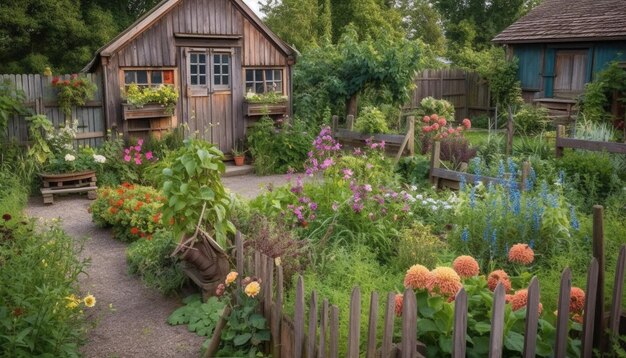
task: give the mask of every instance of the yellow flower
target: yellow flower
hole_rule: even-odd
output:
[[[90,294],[83,299],[85,300],[83,300],[86,307],[90,307],[90,308],[95,306],[96,302],[96,300],[94,296]]]
[[[251,297],[255,297],[259,293],[261,288],[259,283],[256,281],[254,281],[250,283],[245,287],[245,292],[247,296]]]
[[[231,271],[227,276],[225,281],[226,285],[230,285],[231,283],[235,281],[238,276],[238,273],[235,271]]]
[[[64,298],[69,302],[66,305],[66,307],[72,309],[78,307],[80,300],[73,294],[70,295]]]

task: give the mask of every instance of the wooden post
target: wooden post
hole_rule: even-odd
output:
[[[569,308],[571,285],[571,272],[569,268],[565,268],[563,272],[561,278],[557,310],[558,310],[556,326],[556,338],[554,350],[555,354],[555,357],[565,357],[567,353],[568,323],[569,323]]]
[[[299,276],[298,279],[296,289],[295,315],[294,316],[294,358],[300,358],[303,356],[304,336],[304,285],[302,276]]]
[[[452,358],[466,358],[466,342],[467,320],[467,293],[463,287],[457,294],[455,300],[454,323],[452,350]]]
[[[440,161],[440,149],[441,151],[440,145],[441,145],[439,141],[434,141],[433,144],[432,148],[431,161],[431,166],[430,181],[432,185],[438,188],[438,178],[434,176],[432,172],[434,168],[439,168],[441,164]]]
[[[538,310],[539,302],[539,284],[536,276],[531,279],[531,281],[528,290],[525,333],[523,357],[528,358],[535,358],[537,332],[539,314]]]
[[[231,308],[227,305],[224,309],[223,313],[214,330],[210,341],[204,356],[204,358],[209,358],[214,357],[217,352],[219,345],[221,341],[221,333],[225,326],[228,318],[231,312]]]
[[[402,329],[401,352],[401,358],[417,358],[417,310],[416,295],[412,289],[406,289],[403,296],[402,313]]]
[[[346,124],[347,130],[352,131],[354,126],[354,115],[349,114],[346,118]]]
[[[556,137],[556,143],[555,156],[558,158],[562,157],[564,148],[560,146],[559,141],[559,139],[565,137],[565,128],[562,124],[557,126]]]
[[[329,348],[329,358],[338,358],[338,348],[339,326],[339,310],[337,306],[333,305],[331,308],[330,329]]]
[[[367,347],[366,358],[376,358],[376,346],[377,348],[376,339],[376,335],[378,312],[378,292],[371,292],[370,307],[368,327],[368,336]]]
[[[280,358],[282,342],[281,335],[282,312],[283,296],[284,298],[283,266],[277,266],[277,284],[276,301],[274,304],[272,322],[273,348],[273,352],[272,356],[275,358]]]
[[[503,353],[504,325],[505,297],[505,291],[503,283],[499,283],[494,292],[494,296],[492,314],[491,331],[489,345],[489,358],[501,358]]]
[[[415,155],[415,118],[414,116],[410,116],[408,117],[409,125],[409,129],[410,137],[408,143],[408,147],[410,155],[413,156]]]
[[[329,303],[327,299],[323,299],[322,310],[320,320],[320,325],[319,340],[318,353],[317,358],[323,358],[327,357],[326,346],[327,348],[327,341],[326,343],[327,337],[328,328],[329,312]]]
[[[604,334],[605,330],[604,313],[604,276],[605,268],[604,245],[603,212],[603,206],[599,205],[593,205],[593,257],[597,260],[599,269],[597,280],[597,284],[598,288],[596,298],[596,304],[594,326],[594,334],[593,347],[596,349],[602,349],[604,346]]]
[[[612,304],[609,322],[609,329],[613,335],[619,335],[619,328],[621,311],[622,297],[622,293],[624,282],[624,277],[626,262],[626,245],[622,245],[619,255],[616,267],[614,283]]]
[[[360,343],[360,331],[361,299],[360,291],[358,286],[353,289],[351,298],[350,307],[349,326],[348,337],[348,341],[347,358],[358,358],[360,355],[359,349]]]
[[[593,342],[595,333],[594,328],[596,313],[595,308],[597,303],[596,301],[597,293],[599,288],[597,280],[599,272],[599,268],[597,260],[593,257],[588,272],[584,313],[581,352],[582,357],[593,357]],[[621,297],[621,289],[619,292],[615,292]]]
[[[309,315],[309,325],[307,341],[306,358],[314,358],[315,354],[316,333],[317,329],[318,318],[317,295],[315,291],[312,291],[310,300]]]
[[[381,351],[381,358],[391,358],[392,347],[393,333],[395,313],[395,293],[389,292],[387,299],[387,303],[384,320],[384,325],[383,338]]]
[[[337,130],[338,126],[338,118],[340,118],[336,115],[333,115],[332,118],[332,125],[331,129],[334,134]]]
[[[526,187],[526,183],[530,174],[531,165],[529,161],[524,161],[522,168],[521,181],[520,189],[523,191],[530,189]]]
[[[514,128],[513,117],[512,108],[509,104],[508,108],[508,112],[507,131],[506,154],[508,156],[512,154],[513,141]]]

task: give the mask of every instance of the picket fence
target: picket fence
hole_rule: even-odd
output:
[[[0,74],[0,82],[8,81],[19,90],[23,91],[25,96],[25,104],[32,114],[42,114],[47,116],[56,128],[64,125],[66,119],[65,115],[58,106],[55,89],[51,86],[52,76],[45,76],[37,74]],[[99,76],[95,74],[83,74],[98,87],[93,99],[87,102],[82,106],[72,108],[71,119],[78,119],[78,133],[76,139],[78,145],[96,146],[101,144],[105,136],[105,122],[102,95],[102,82]],[[9,121],[6,135],[9,141],[13,141],[25,146],[28,142],[28,123],[25,116],[13,116]],[[61,80],[69,79],[71,75],[60,75]]]
[[[290,317],[284,310],[284,282],[282,266],[276,264],[275,260],[257,251],[250,257],[244,257],[243,238],[237,233],[236,240],[236,263],[238,272],[261,278],[260,310],[269,323],[271,331],[271,341],[266,348],[273,357],[294,358],[335,358],[339,356],[339,308],[320,296],[313,290],[309,297],[305,297],[304,280],[299,276],[295,289],[295,313]],[[348,330],[347,357],[354,358],[362,356],[387,358],[391,357],[414,358],[422,356],[419,352],[426,348],[417,341],[417,306],[415,293],[408,288],[404,293],[403,309],[401,319],[401,334],[399,342],[394,341],[395,293],[386,294],[382,340],[378,340],[378,303],[381,298],[376,291],[371,294],[366,340],[361,341],[361,290],[356,286],[351,293]],[[594,205],[593,254],[587,275],[586,298],[583,321],[581,357],[592,357],[593,349],[604,350],[608,341],[604,311],[604,292],[603,207]],[[567,340],[569,336],[569,305],[572,276],[570,269],[566,268],[561,274],[554,357],[566,357]],[[525,325],[523,358],[535,357],[538,323],[539,281],[533,276],[528,289],[528,301]],[[488,357],[503,357],[505,297],[505,288],[500,283],[494,293]],[[468,314],[468,296],[463,288],[458,293],[455,299],[452,357],[457,358],[465,357]],[[620,250],[616,271],[614,289],[608,323],[608,333],[619,334],[624,272],[626,261],[626,244]],[[221,330],[219,324],[214,333],[212,341],[217,347]],[[308,306],[308,320],[304,317]]]

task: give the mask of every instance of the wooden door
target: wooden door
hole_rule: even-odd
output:
[[[589,52],[586,48],[582,50],[557,50],[556,53],[554,85],[554,95],[557,97],[564,97],[571,98],[576,96],[583,92],[587,77],[588,57]]]
[[[213,48],[182,48],[181,76],[184,83],[185,93],[183,100],[183,109],[189,128],[193,132],[198,132],[202,138],[217,145],[224,152],[228,154],[234,145],[235,137],[232,100],[233,76],[234,71],[233,64],[233,49]]]

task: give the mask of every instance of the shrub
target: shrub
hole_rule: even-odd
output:
[[[441,140],[441,144],[440,159],[446,161],[451,162],[453,169],[458,169],[462,163],[469,163],[470,160],[475,157],[477,153],[477,149],[471,146],[467,139],[460,137],[449,137]]]
[[[428,178],[430,171],[430,160],[428,157],[416,155],[411,157],[405,157],[401,158],[397,165],[396,171],[401,177],[404,182],[413,185],[415,185],[422,182]]]
[[[365,134],[375,134],[380,133],[382,134],[389,133],[389,129],[384,115],[378,108],[374,107],[364,107],[356,121],[355,127],[358,132]]]
[[[174,293],[183,286],[187,279],[183,271],[178,258],[169,256],[176,249],[177,242],[172,233],[164,230],[157,230],[151,237],[135,241],[128,247],[126,253],[129,273],[139,275],[148,287],[154,288],[166,295]]]
[[[151,239],[153,234],[159,229],[163,227],[162,210],[165,201],[161,193],[153,188],[125,183],[115,188],[106,187],[98,189],[97,198],[91,205],[90,209],[94,222],[100,226],[112,226],[115,237],[124,242],[134,241],[140,238]]]
[[[199,336],[208,337],[203,346],[203,350],[207,347],[216,325],[223,313],[225,305],[216,297],[210,297],[205,303],[199,294],[195,294],[185,298],[183,302],[185,305],[175,310],[168,318],[167,322],[171,325],[176,325],[187,324],[189,332],[194,332]]]
[[[439,100],[432,97],[426,97],[421,100],[420,105],[416,113],[418,117],[429,116],[433,114],[437,114],[442,117],[446,118],[450,120],[454,120],[454,116],[455,112],[454,107],[450,102],[442,99]]]
[[[615,133],[614,129],[610,124],[606,123],[601,123],[588,120],[583,116],[583,119],[576,123],[576,129],[575,138],[580,139],[594,141],[603,141],[607,142],[613,140]]]
[[[26,108],[24,105],[25,96],[23,91],[17,89],[10,81],[7,80],[0,82],[0,138],[2,138],[5,134],[6,127],[11,116],[17,114],[26,114],[27,112]]]
[[[178,100],[179,94],[173,85],[167,85],[163,84],[157,87],[147,87],[141,88],[133,82],[129,87],[125,94],[126,100],[128,103],[137,107],[142,107],[146,104],[151,103],[157,103],[166,108],[166,114],[173,114]]]
[[[546,129],[546,127],[549,122],[548,114],[549,114],[548,109],[543,107],[524,104],[514,116],[515,129],[525,135],[533,135],[541,132]]]
[[[397,247],[397,254],[396,263],[400,269],[413,265],[416,261],[427,267],[434,268],[438,261],[438,257],[447,247],[446,243],[437,236],[432,234],[431,227],[418,222],[416,222],[409,228],[402,230],[399,237]]]
[[[302,170],[305,161],[307,157],[307,153],[313,138],[308,132],[305,123],[299,119],[294,119],[293,124],[284,125],[283,128],[276,128],[274,122],[268,118],[263,118],[250,129],[247,137],[249,149],[254,161],[255,172],[260,175],[265,175],[281,173],[285,173],[291,168],[296,171]]]

